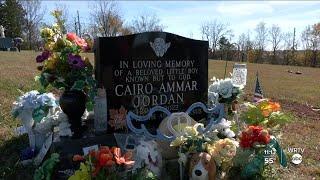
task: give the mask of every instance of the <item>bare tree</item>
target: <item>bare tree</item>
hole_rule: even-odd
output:
[[[247,41],[247,37],[245,33],[243,33],[239,36],[238,41],[239,48],[241,55],[241,61],[243,62],[245,58],[246,46]]]
[[[276,63],[276,58],[277,60],[276,55],[278,48],[279,50],[280,42],[281,42],[283,37],[282,36],[281,30],[279,26],[274,24],[273,24],[271,28],[269,30],[270,38],[271,44],[272,42],[273,58],[273,63]]]
[[[151,14],[146,13],[142,14],[137,17],[132,21],[131,28],[134,33],[138,33],[154,31],[164,31],[162,30],[166,27],[165,26],[161,24],[160,20],[155,14]]]
[[[258,50],[259,54],[258,52],[258,58],[257,56],[256,62],[258,62],[258,60],[262,60],[262,56],[265,49],[268,36],[267,27],[266,28],[266,23],[262,22],[260,22],[256,27],[255,29],[256,33],[256,43]]]
[[[311,51],[310,60],[310,65],[314,67],[317,65],[318,57],[319,53],[318,53],[320,49],[320,23],[318,23],[311,26],[307,26],[303,33],[304,34],[307,47],[308,50]]]
[[[122,31],[123,24],[124,22],[118,11],[116,2],[106,1],[97,1],[92,5],[91,12],[91,21],[94,23],[91,25],[92,31],[93,32],[91,32],[94,37],[99,36],[106,36],[104,37],[116,36],[121,35]]]
[[[29,49],[33,49],[36,45],[39,39],[39,27],[44,15],[45,11],[45,9],[42,9],[41,6],[41,1],[39,0],[27,0],[25,1],[21,1],[23,7],[25,11],[25,23],[24,34],[25,34]]]
[[[225,37],[227,37],[232,34],[232,32],[230,28],[229,30],[229,25],[225,23],[219,22],[216,18],[214,21],[210,21],[206,22],[201,25],[201,30],[202,36],[206,38],[209,42],[209,45],[211,48],[213,55],[215,55],[215,51],[217,50],[220,38]]]
[[[310,26],[307,26],[303,32],[301,34],[301,40],[302,46],[304,53],[304,66],[307,66],[308,56],[309,52],[311,51],[310,49],[311,45],[310,47],[309,35],[311,31]]]
[[[288,65],[290,64],[291,57],[291,53],[290,53],[292,49],[293,39],[293,33],[289,32],[287,32],[283,34],[284,43],[283,46],[284,47],[283,52],[284,56],[284,60],[283,64]]]

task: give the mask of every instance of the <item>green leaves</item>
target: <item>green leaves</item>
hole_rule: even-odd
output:
[[[50,180],[52,176],[52,174],[56,165],[60,160],[59,159],[59,154],[55,153],[53,153],[50,158],[43,162],[43,164],[37,169],[36,170],[34,176],[34,180]]]
[[[268,146],[271,146],[275,148],[276,150],[277,155],[279,160],[279,163],[284,167],[288,166],[287,165],[286,155],[285,154],[281,147],[276,139],[271,139],[270,144],[269,142]]]
[[[79,80],[75,81],[75,82],[71,88],[71,90],[75,90],[82,91],[84,88],[86,84],[85,81],[81,80]]]
[[[32,115],[33,118],[37,123],[41,121],[43,117],[44,117],[48,114],[49,108],[47,107],[39,107],[35,109],[34,108]]]

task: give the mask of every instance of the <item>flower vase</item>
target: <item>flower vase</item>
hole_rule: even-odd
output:
[[[72,90],[67,90],[66,92],[65,90],[60,98],[59,104],[63,112],[67,115],[69,123],[71,124],[70,128],[72,132],[72,138],[81,138],[84,130],[84,126],[82,126],[82,118],[81,118],[86,108],[86,96],[82,91]]]

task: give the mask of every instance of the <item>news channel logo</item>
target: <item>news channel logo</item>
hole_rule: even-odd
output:
[[[301,163],[302,161],[302,155],[301,155],[297,153],[297,154],[292,155],[291,160],[293,164],[297,165]]]
[[[305,148],[289,147],[288,148],[288,152],[290,153],[294,153],[291,157],[291,162],[296,165],[299,165],[302,161],[303,157],[302,159],[302,155],[305,150]]]

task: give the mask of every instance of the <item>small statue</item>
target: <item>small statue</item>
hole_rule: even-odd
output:
[[[5,32],[4,34],[5,29],[1,24],[0,27],[0,38],[5,38]]]
[[[216,178],[217,169],[216,166],[214,158],[209,154],[205,152],[200,152],[198,153],[192,154],[190,159],[189,160],[189,176],[190,180],[215,180]]]

